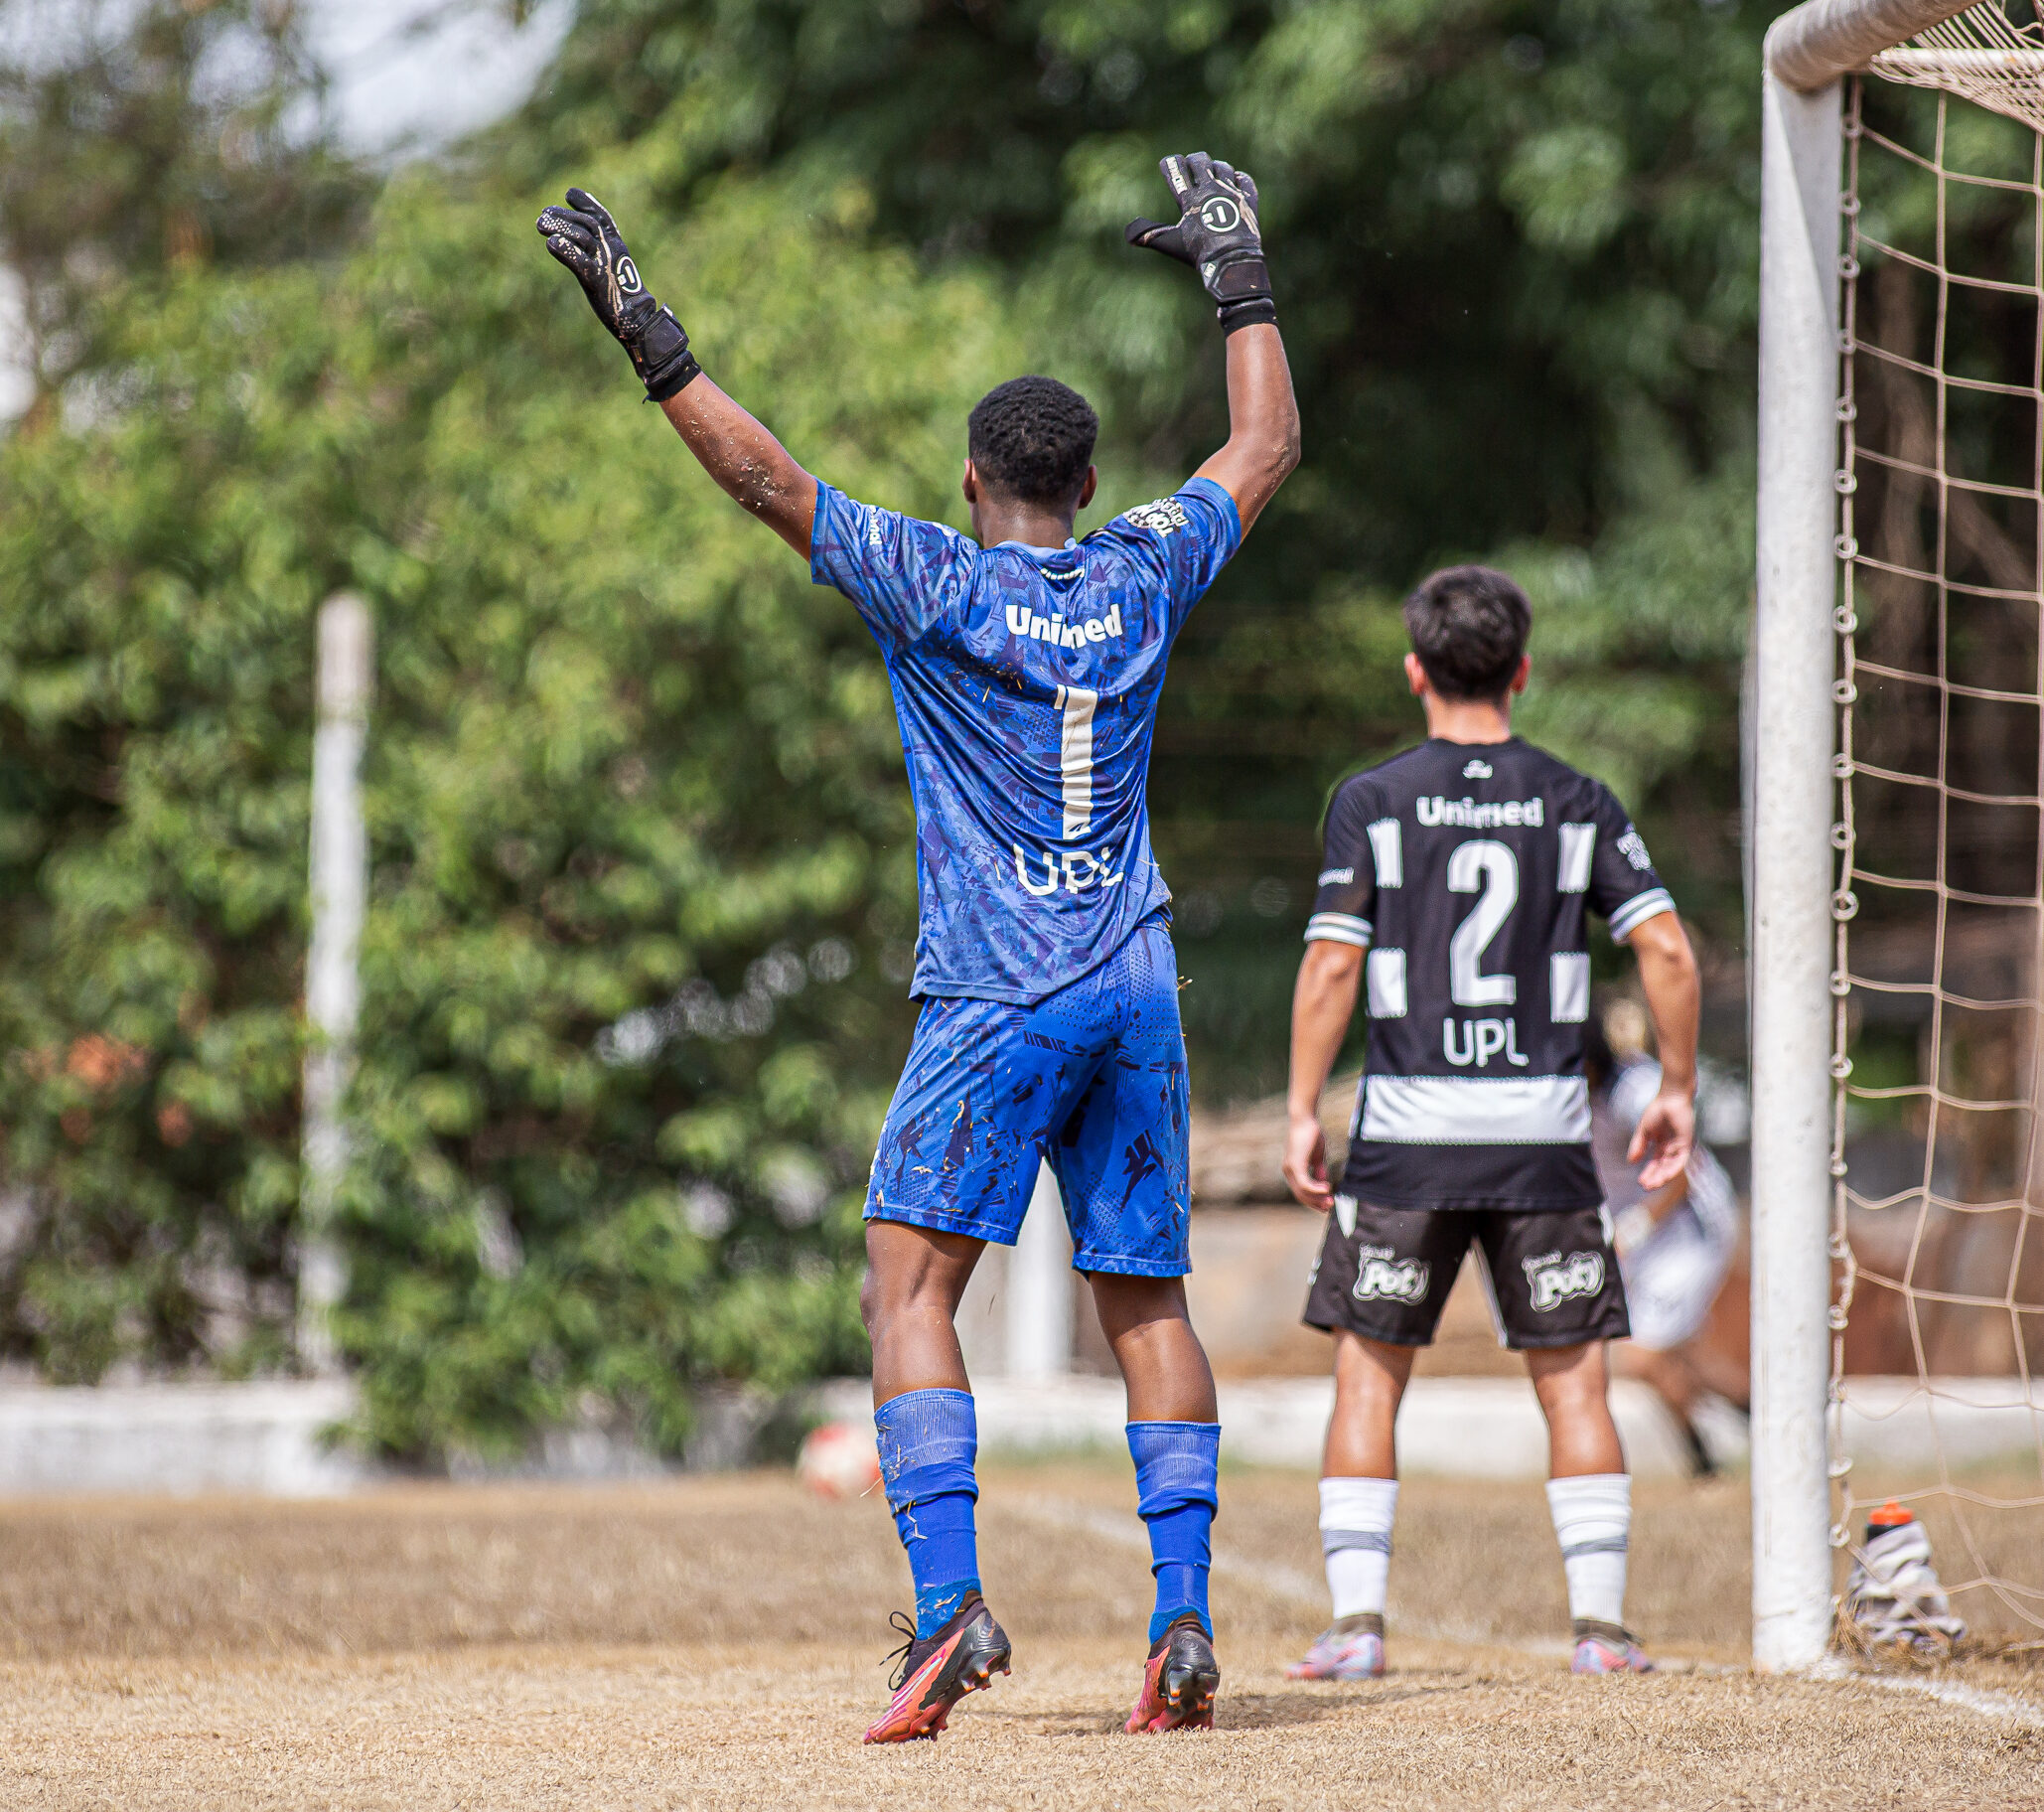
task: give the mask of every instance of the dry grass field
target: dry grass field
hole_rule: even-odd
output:
[[[0,1807],[27,1808],[1045,1807],[2044,1807],[2044,1673],[1984,1661],[1914,1680],[1760,1681],[1745,1670],[1744,1482],[1641,1489],[1633,1617],[1669,1667],[1651,1679],[1575,1680],[1566,1675],[1561,1582],[1538,1486],[1407,1485],[1394,1564],[1391,1675],[1367,1687],[1295,1686],[1281,1668],[1322,1621],[1312,1480],[1282,1473],[1225,1476],[1215,1598],[1227,1678],[1215,1733],[1128,1738],[1117,1728],[1135,1684],[1148,1581],[1126,1470],[1104,1464],[990,1472],[980,1510],[988,1594],[1016,1641],[1016,1675],[961,1707],[941,1743],[874,1751],[857,1738],[884,1696],[885,1613],[907,1599],[905,1571],[881,1503],[818,1504],[779,1473],[604,1489],[404,1487],[329,1504],[64,1502],[0,1508]]]

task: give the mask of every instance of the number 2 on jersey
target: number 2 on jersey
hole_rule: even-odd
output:
[[[1447,887],[1455,893],[1482,893],[1482,897],[1453,934],[1449,952],[1451,1000],[1462,1006],[1498,1006],[1516,1003],[1516,980],[1511,974],[1488,976],[1481,973],[1485,952],[1516,906],[1519,895],[1518,863],[1512,847],[1493,839],[1474,839],[1460,844],[1451,854],[1447,868]]]

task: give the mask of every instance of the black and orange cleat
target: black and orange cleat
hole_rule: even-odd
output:
[[[1010,1642],[976,1592],[930,1638],[918,1638],[905,1615],[894,1612],[893,1623],[909,1640],[888,1659],[901,1656],[901,1666],[890,1683],[894,1696],[886,1712],[864,1735],[867,1743],[933,1739],[947,1728],[949,1712],[960,1698],[990,1686],[993,1672],[1010,1673]]]
[[[1129,1734],[1159,1733],[1182,1729],[1211,1729],[1221,1671],[1208,1633],[1196,1614],[1189,1611],[1177,1618],[1151,1647],[1140,1692],[1123,1730]]]

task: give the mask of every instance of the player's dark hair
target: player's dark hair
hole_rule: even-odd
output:
[[[968,452],[982,480],[1005,499],[1059,510],[1074,506],[1092,460],[1099,425],[1095,409],[1076,390],[1048,377],[1025,376],[997,385],[974,406],[968,421]]]
[[[1403,619],[1414,650],[1433,689],[1444,698],[1493,700],[1504,697],[1525,654],[1531,626],[1532,608],[1524,592],[1507,574],[1474,564],[1443,569],[1427,577],[1403,604]]]

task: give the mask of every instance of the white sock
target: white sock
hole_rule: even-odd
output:
[[[1622,1627],[1631,1504],[1629,1474],[1617,1473],[1551,1479],[1546,1486],[1552,1520],[1563,1557],[1571,1618],[1597,1620]]]
[[[1333,1477],[1320,1480],[1320,1528],[1329,1586],[1336,1620],[1360,1613],[1382,1614],[1385,1609],[1391,1534],[1399,1483],[1394,1478]]]

